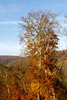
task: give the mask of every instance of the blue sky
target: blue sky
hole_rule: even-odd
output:
[[[20,48],[21,48],[19,44],[19,40],[18,36],[20,32],[19,26],[18,23],[20,20],[22,16],[26,16],[28,13],[29,12],[33,10],[44,10],[42,11],[47,10],[51,10],[53,12],[57,13],[61,12],[62,13],[60,17],[58,18],[62,20],[62,15],[67,13],[67,0],[0,0],[0,55],[19,55],[20,53]],[[63,43],[66,43],[66,38],[62,37],[60,42],[60,46],[61,48],[65,48],[65,45],[62,46]]]

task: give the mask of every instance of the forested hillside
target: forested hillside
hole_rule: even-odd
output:
[[[6,64],[10,62],[14,61],[20,58],[19,56],[2,56],[1,54],[0,59],[0,64]]]

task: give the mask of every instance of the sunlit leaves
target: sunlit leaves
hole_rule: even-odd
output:
[[[40,87],[39,81],[38,83],[35,79],[31,84],[31,87],[32,91],[37,91]]]

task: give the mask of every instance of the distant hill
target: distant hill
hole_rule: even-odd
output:
[[[20,58],[19,56],[0,56],[0,64],[6,64],[10,62],[14,61]]]

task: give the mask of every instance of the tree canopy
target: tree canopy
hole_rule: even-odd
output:
[[[57,21],[56,20],[57,15],[53,13],[49,12],[45,12],[39,11],[37,12],[33,11],[35,12],[30,12],[26,17],[22,17],[21,23],[21,27],[22,31],[20,35],[20,40],[21,44],[25,44],[26,46],[25,54],[31,57],[31,64],[32,65],[28,66],[30,70],[30,72],[26,74],[25,82],[23,83],[27,84],[26,87],[26,89],[28,93],[28,95],[27,95],[29,100],[30,100],[31,97],[31,100],[60,100],[64,100],[64,96],[63,94],[64,90],[60,87],[61,81],[60,83],[59,80],[56,76],[54,68],[55,70],[56,66],[56,61],[57,61],[55,57],[57,45],[58,45],[58,39],[57,32],[58,28],[57,26],[59,25]],[[59,82],[59,84],[57,83]],[[62,98],[61,96],[62,94]]]

